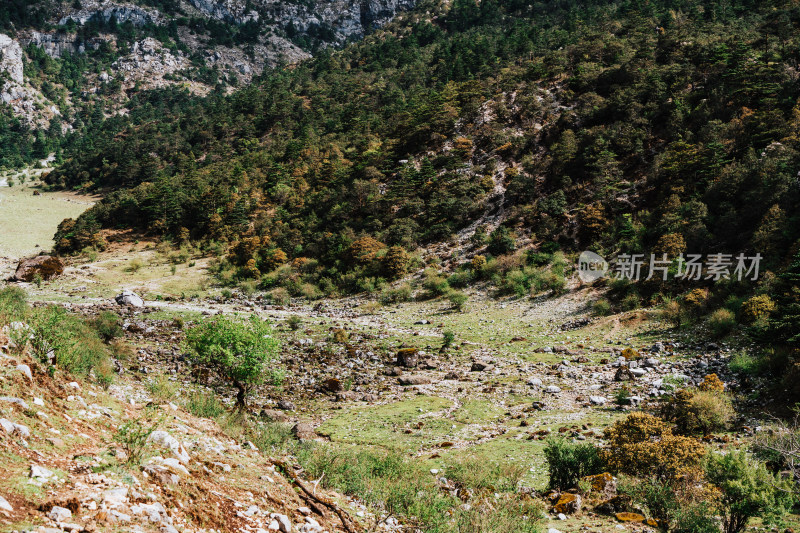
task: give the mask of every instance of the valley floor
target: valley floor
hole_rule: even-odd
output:
[[[368,296],[274,307],[258,294],[223,293],[208,282],[203,258],[186,258],[173,272],[174,257],[150,243],[114,246],[91,261],[74,261],[62,277],[39,286],[25,286],[32,301],[56,303],[91,317],[106,309],[120,314],[127,342],[133,346],[108,394],[98,389],[79,391],[37,375],[30,391],[15,371],[16,359],[6,354],[4,394],[31,402],[35,396],[48,396],[44,410],[3,407],[3,416],[32,428],[30,447],[7,452],[4,479],[0,486],[15,509],[23,508],[33,523],[47,521],[36,506],[55,500],[103,501],[104,495],[123,485],[140,494],[129,501],[160,501],[185,531],[204,530],[198,518],[184,511],[178,493],[153,499],[144,492],[147,478],[128,479],[115,466],[114,427],[126,420],[153,417],[146,405],[162,405],[169,418],[166,426],[192,456],[187,475],[209,504],[229,499],[241,515],[253,504],[304,523],[300,512],[270,504],[273,493],[264,476],[275,478],[273,457],[297,452],[295,437],[348,453],[360,450],[388,450],[412,461],[444,491],[456,488],[447,475],[465,460],[519,469],[519,489],[542,494],[548,485],[543,450],[547,435],[559,434],[578,441],[601,443],[605,426],[677,387],[700,382],[706,374],[717,373],[732,391],[740,390],[739,380],[726,366],[736,347],[715,343],[699,334],[674,331],[646,309],[602,318],[591,317],[587,304],[593,295],[585,288],[554,299],[493,299],[473,292],[464,312],[454,312],[445,301],[431,300],[379,306]],[[283,433],[269,441],[272,449],[248,450],[246,442],[226,435],[214,421],[194,417],[180,408],[206,392],[232,406],[234,391],[222,382],[193,368],[185,357],[184,332],[193,322],[217,314],[245,316],[254,313],[272,322],[281,341],[281,365],[287,372],[282,386],[260,388],[249,403],[252,413]],[[547,523],[560,531],[640,531],[647,526],[621,522],[588,509],[562,520],[547,507]],[[405,529],[409,519],[367,504],[368,496],[341,500],[367,529]],[[710,447],[737,447],[746,442],[763,413],[745,403],[733,431],[707,439]],[[620,351],[631,346],[644,356],[633,381],[618,381]],[[36,462],[59,468],[58,481],[30,484],[28,469]],[[122,288],[138,291],[146,300],[146,308],[120,308],[112,299]],[[235,525],[216,516],[220,530],[245,531],[250,516]],[[418,361],[397,361],[401,347],[418,347]],[[80,506],[75,515],[82,520],[97,515]],[[452,346],[442,348],[445,331],[454,334]],[[177,476],[186,475],[181,465],[167,465]],[[71,456],[61,467],[50,459]],[[623,395],[628,406],[617,405]]]

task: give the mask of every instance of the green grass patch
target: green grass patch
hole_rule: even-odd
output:
[[[317,432],[336,441],[345,443],[384,446],[388,448],[411,451],[446,440],[450,440],[464,425],[442,418],[423,416],[430,413],[451,407],[453,403],[447,399],[431,396],[419,396],[412,399],[377,407],[345,409],[321,425]]]
[[[462,506],[462,502],[438,485],[437,479],[420,464],[392,451],[322,445],[301,448],[297,457],[311,479],[325,475],[322,480],[323,486],[360,498],[377,510],[393,515],[400,515],[428,533],[482,532],[489,533],[534,533],[540,530],[541,505],[530,499],[510,492],[515,487],[513,471],[505,468],[483,470],[482,464],[472,461],[461,465],[459,470],[453,469],[464,489],[475,489],[480,493],[492,486],[505,492],[499,498],[476,496],[471,499],[469,508]]]

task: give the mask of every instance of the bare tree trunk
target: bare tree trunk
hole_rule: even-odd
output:
[[[237,390],[236,404],[236,408],[240,410],[244,410],[247,408],[246,401],[246,387],[240,382],[237,381],[233,384],[236,386]]]

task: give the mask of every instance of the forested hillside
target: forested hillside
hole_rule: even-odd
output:
[[[309,293],[366,290],[403,274],[415,247],[448,240],[475,220],[492,222],[471,235],[475,251],[489,240],[488,255],[497,257],[514,251],[515,241],[532,243],[534,253],[483,274],[501,287],[530,286],[525,267],[549,262],[554,250],[591,248],[608,257],[620,253],[762,253],[766,275],[758,286],[719,283],[708,298],[717,304],[772,290],[791,299],[778,275],[797,251],[798,159],[798,52],[800,9],[791,2],[506,2],[459,0],[448,6],[424,3],[405,21],[395,22],[361,42],[302,63],[268,72],[255,84],[228,97],[217,93],[203,100],[176,89],[140,96],[131,115],[111,124],[47,179],[54,186],[108,191],[105,200],[76,221],[64,221],[56,238],[61,253],[102,245],[100,228],[131,228],[180,241],[192,239],[229,252],[220,268],[222,280],[260,279],[265,288],[278,282],[271,272],[283,264],[281,278],[291,291]],[[622,291],[636,300],[683,292],[688,286],[651,283]],[[479,264],[456,281],[482,276]]]
[[[129,112],[130,99],[149,89],[179,88],[201,96],[213,91],[227,92],[246,85],[266,68],[300,61],[328,47],[340,47],[363,36],[414,5],[414,0],[374,0],[366,3],[347,0],[276,2],[269,0],[136,0],[128,3],[115,0],[10,0],[0,3],[0,170],[17,168],[54,154],[58,162],[83,148],[75,139],[91,140],[99,131],[97,119]]]

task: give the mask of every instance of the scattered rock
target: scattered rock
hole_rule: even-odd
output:
[[[494,370],[494,365],[487,362],[481,361],[477,361],[472,363],[470,371],[473,372],[482,372],[484,371],[489,372]]]
[[[614,515],[616,519],[622,522],[633,522],[642,523],[645,521],[645,517],[641,514],[630,512],[621,512]]]
[[[34,464],[30,465],[30,473],[29,477],[38,481],[46,481],[54,475],[53,472],[41,466]]]
[[[33,381],[32,371],[31,370],[29,366],[25,364],[20,364],[16,366],[16,369],[21,373],[31,382]]]
[[[282,410],[289,411],[294,411],[296,408],[295,404],[287,400],[281,400],[277,403],[277,407]]]
[[[133,292],[128,290],[125,290],[114,298],[117,304],[122,306],[139,307],[143,307],[144,303],[143,299]]]
[[[38,276],[43,280],[48,280],[63,273],[64,266],[61,260],[53,256],[42,255],[34,257],[20,260],[13,278],[17,281],[26,282],[33,282]]]
[[[344,390],[344,387],[341,381],[337,378],[327,378],[324,383],[324,387],[327,391],[334,392],[340,392]]]
[[[407,368],[413,368],[417,366],[419,359],[419,353],[418,349],[414,348],[403,348],[397,351],[396,364],[402,367]]]
[[[399,384],[405,386],[419,385],[430,384],[431,380],[428,376],[415,375],[409,376],[403,376],[398,379]]]
[[[564,493],[559,498],[553,509],[555,513],[572,514],[580,511],[582,504],[582,500],[580,495],[571,493]]]
[[[590,483],[592,492],[603,496],[606,498],[612,498],[616,493],[617,487],[615,478],[608,472],[585,477],[584,480]]]
[[[292,427],[292,433],[297,439],[302,440],[310,440],[316,438],[316,433],[313,427],[310,423],[303,422],[299,422]]]
[[[0,397],[0,402],[5,402],[12,403],[18,405],[23,409],[28,410],[29,408],[28,403],[23,400],[19,398],[13,397],[3,396],[5,397]]]
[[[13,508],[6,499],[2,496],[0,496],[0,510],[4,510],[9,512],[13,512]]]
[[[167,432],[162,430],[157,430],[150,434],[148,440],[159,446],[170,450],[184,464],[189,462],[190,458],[188,454],[178,440]]]
[[[63,507],[57,506],[53,506],[53,507],[48,514],[48,518],[56,522],[63,522],[68,519],[72,517],[72,512],[68,509]]]
[[[625,366],[620,366],[616,372],[614,378],[614,380],[618,382],[625,381],[631,381],[635,379],[634,375],[629,367]]]

